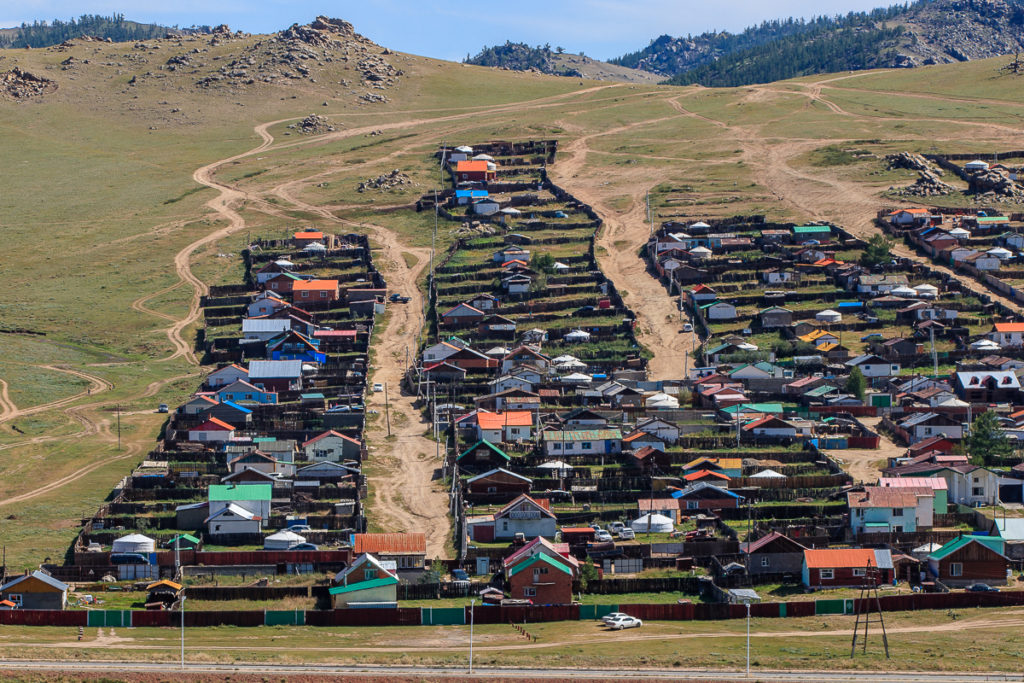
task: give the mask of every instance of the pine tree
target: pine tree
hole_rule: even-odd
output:
[[[859,367],[854,367],[850,373],[845,386],[847,392],[855,396],[863,402],[867,386],[867,381]]]
[[[979,465],[985,465],[1009,457],[1013,452],[1013,447],[1003,431],[997,415],[994,411],[989,410],[976,417],[970,428],[970,434],[964,443],[967,454],[972,464]]]

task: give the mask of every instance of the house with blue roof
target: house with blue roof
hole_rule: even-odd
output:
[[[326,363],[326,354],[319,350],[320,340],[308,338],[294,331],[290,331],[267,342],[267,359],[278,361],[285,360],[296,360],[314,363]]]
[[[470,204],[475,201],[488,198],[490,193],[485,189],[460,189],[455,191],[456,205],[462,206]]]
[[[243,380],[238,380],[219,390],[215,394],[217,399],[222,403],[227,402],[238,405],[249,405],[253,404],[266,405],[272,405],[277,403],[277,392],[271,391],[265,391]]]

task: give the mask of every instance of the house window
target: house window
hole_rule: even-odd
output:
[[[321,291],[320,293],[320,297],[323,298],[327,298],[327,292],[325,291]]]
[[[949,575],[952,577],[961,577],[963,574],[963,567],[962,563],[951,563],[949,567]]]
[[[503,530],[508,530],[508,522],[503,520],[502,525]]]
[[[892,511],[892,516],[897,517],[901,517],[904,513],[904,509],[902,508],[893,508]]]
[[[11,593],[7,595],[7,599],[14,603],[18,608],[22,607],[23,603],[23,597],[21,593],[17,594]]]
[[[687,502],[686,506],[688,510],[691,510],[698,509],[699,503],[699,501],[687,501]]]
[[[866,570],[862,568],[854,568],[853,571],[853,576],[858,577],[864,577],[866,574]]]
[[[985,495],[983,487],[972,487],[972,496],[980,497]]]
[[[536,589],[532,587],[524,587],[524,597],[536,597]]]
[[[496,493],[497,491],[497,487],[493,486],[489,486],[488,488],[487,486],[487,493]]]
[[[768,557],[765,556],[761,558],[761,566],[764,567],[769,567],[770,565],[770,561]]]
[[[973,483],[979,483],[980,481],[980,477],[976,476],[974,476],[973,479]]]
[[[552,448],[552,450],[561,450],[563,445],[559,442],[555,442],[551,444]]]
[[[821,569],[819,572],[819,576],[820,580],[834,580],[834,569]]]
[[[582,442],[581,446],[582,450],[592,450],[593,443],[589,442]]]

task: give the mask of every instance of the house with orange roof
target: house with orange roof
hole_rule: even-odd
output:
[[[887,215],[887,219],[891,225],[899,227],[907,227],[922,226],[928,224],[931,218],[931,210],[924,208],[910,208],[908,209],[899,209],[892,211]]]
[[[492,413],[478,413],[477,418],[478,438],[491,443],[508,442],[521,440],[526,441],[532,439],[534,424],[534,413],[530,411],[501,411]]]
[[[458,182],[475,181],[486,182],[495,180],[497,176],[495,163],[484,160],[465,160],[456,162],[456,179]]]
[[[894,567],[890,550],[885,549],[805,549],[802,570],[802,578],[804,586],[814,589],[860,586],[867,584],[868,570],[876,571],[878,585],[891,584],[894,577]]]
[[[425,534],[417,532],[403,532],[401,533],[358,533],[353,535],[353,553],[357,556],[366,553],[370,553],[382,562],[394,561],[398,571],[421,570],[425,567],[426,544]]]
[[[339,284],[337,280],[315,279],[294,282],[292,286],[292,295],[293,303],[297,304],[301,303],[306,304],[313,302],[324,302],[337,301],[340,297]]]
[[[324,233],[320,231],[307,230],[294,233],[291,241],[294,246],[301,248],[303,248],[314,242],[323,242],[325,237]]]
[[[1016,322],[1004,322],[1002,323],[995,323],[992,331],[988,335],[989,339],[997,343],[1002,347],[1019,347],[1024,346],[1024,323]]]

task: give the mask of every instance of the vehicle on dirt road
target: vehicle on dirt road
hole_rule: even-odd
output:
[[[642,626],[642,620],[629,616],[623,616],[606,623],[611,630],[621,630],[629,628],[637,628]]]
[[[401,303],[403,304],[411,302],[411,297],[405,296],[396,293],[389,296],[389,301],[396,303]]]

